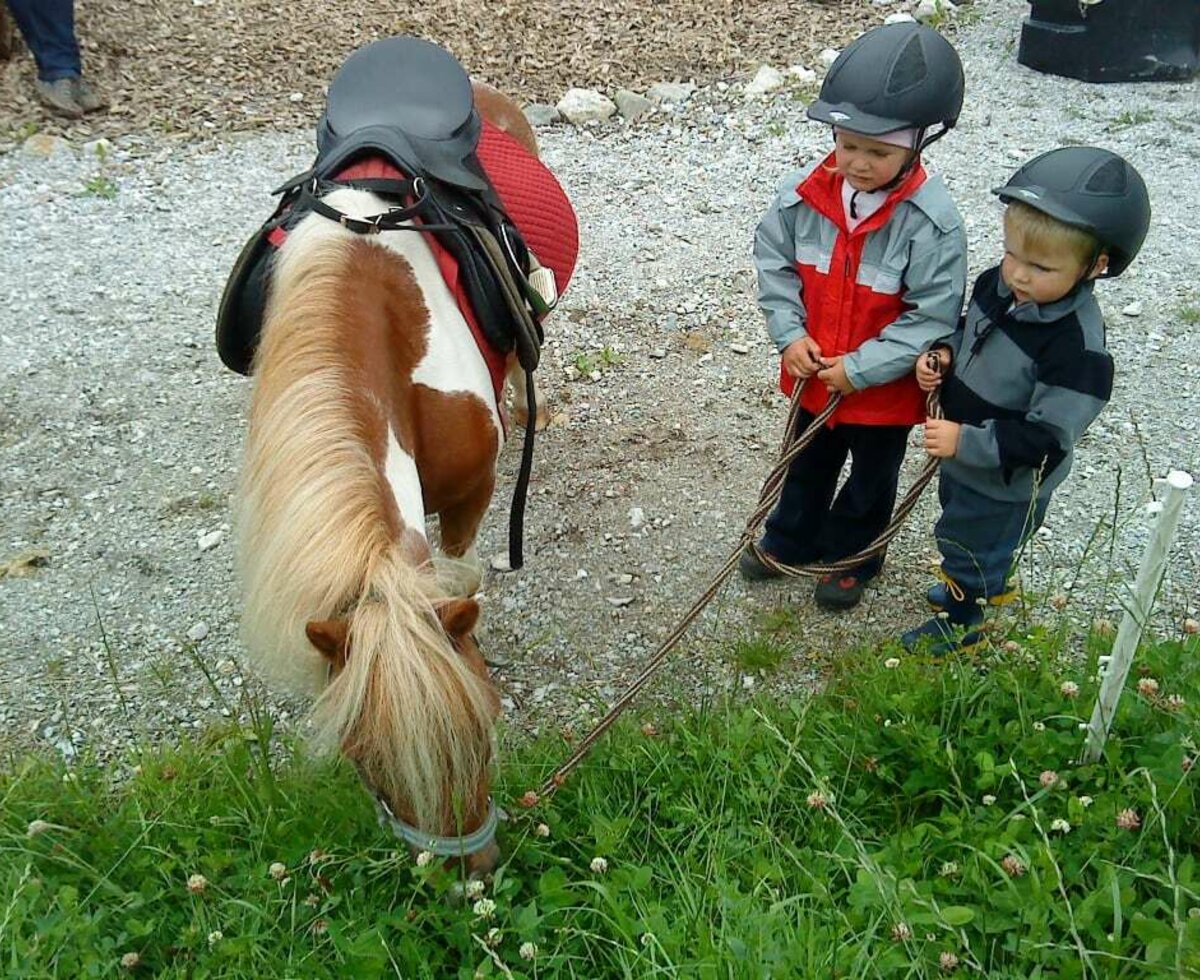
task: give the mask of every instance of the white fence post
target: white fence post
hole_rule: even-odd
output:
[[[1135,583],[1131,603],[1127,606],[1115,639],[1110,657],[1101,659],[1102,684],[1087,729],[1086,741],[1081,761],[1090,764],[1100,758],[1143,631],[1148,620],[1165,571],[1170,546],[1175,534],[1183,502],[1193,483],[1192,477],[1187,472],[1172,470],[1166,478],[1167,492],[1145,551]]]

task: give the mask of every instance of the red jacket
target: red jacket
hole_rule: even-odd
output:
[[[842,199],[843,177],[834,170],[832,154],[782,196],[760,227],[756,255],[760,278],[760,300],[768,317],[768,326],[781,348],[805,332],[819,343],[823,357],[850,355],[844,362],[851,382],[858,390],[844,397],[830,424],[907,425],[924,421],[925,401],[911,370],[920,351],[955,330],[960,312],[966,272],[965,242],[961,222],[940,181],[930,181],[919,162],[891,194],[882,207],[851,232],[847,230]],[[824,409],[829,393],[815,377],[801,394],[801,405],[814,414]],[[777,300],[789,290],[793,293],[795,310],[773,325],[767,295]],[[781,368],[781,391],[790,396],[795,380]],[[783,263],[791,263],[784,281],[779,281]]]

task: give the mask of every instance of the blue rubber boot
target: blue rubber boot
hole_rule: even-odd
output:
[[[942,657],[968,649],[982,640],[982,631],[974,628],[983,624],[984,610],[979,597],[966,592],[960,601],[947,593],[948,602],[942,612],[919,626],[904,633],[901,637],[901,643],[907,651],[912,651],[920,647],[933,657]]]

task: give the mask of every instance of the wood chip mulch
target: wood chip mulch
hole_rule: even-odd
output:
[[[753,73],[759,65],[813,64],[823,47],[837,48],[880,19],[880,8],[867,0],[666,0],[526,0],[522,3],[447,0],[419,5],[332,0],[78,0],[75,12],[86,74],[112,98],[111,110],[76,123],[49,115],[35,100],[33,61],[18,42],[10,58],[0,61],[0,149],[9,148],[38,130],[83,139],[139,133],[196,138],[263,128],[282,130],[313,125],[323,103],[323,87],[348,53],[375,38],[412,32],[448,47],[473,73],[524,101],[556,102],[568,87],[641,90],[658,81],[706,82]]]

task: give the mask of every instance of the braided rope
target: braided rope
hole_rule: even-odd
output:
[[[701,595],[661,644],[626,690],[575,747],[570,756],[554,770],[537,791],[530,790],[520,799],[523,806],[531,807],[553,795],[593,746],[629,706],[683,637],[690,626],[737,568],[742,552],[750,548],[766,566],[789,576],[830,574],[848,570],[883,552],[917,504],[922,492],[938,468],[938,459],[930,458],[897,507],[891,521],[883,531],[860,552],[834,562],[793,566],[777,562],[761,550],[755,542],[757,531],[779,499],[789,466],[811,443],[836,410],[842,396],[834,392],[824,408],[800,434],[796,435],[800,414],[800,393],[806,382],[802,380],[794,388],[778,461],[766,478],[756,507],[747,520],[739,541]],[[927,412],[930,418],[942,418],[936,388],[927,394]],[[930,367],[936,362],[936,355],[930,355]]]

